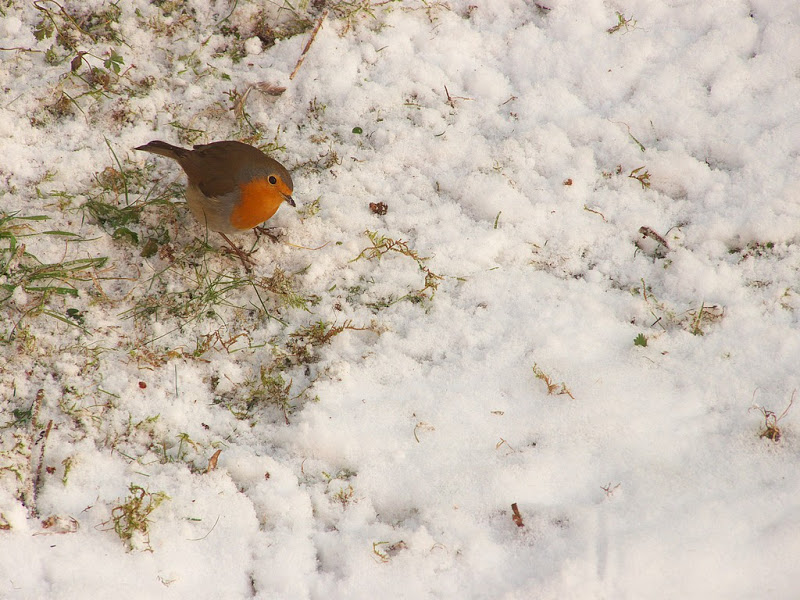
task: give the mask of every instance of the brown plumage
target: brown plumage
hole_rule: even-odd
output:
[[[255,227],[272,217],[284,201],[295,207],[292,196],[293,184],[290,174],[282,165],[253,146],[236,141],[223,141],[195,146],[190,150],[156,140],[135,149],[171,158],[181,166],[188,178],[186,193],[187,204],[198,221],[210,230],[219,232],[245,261],[242,251],[229,240],[226,234],[238,233]]]
[[[211,230],[227,234],[237,233],[254,227],[270,218],[284,201],[295,207],[292,196],[293,184],[290,174],[282,165],[254,147],[237,141],[224,141],[195,146],[190,150],[156,140],[135,149],[171,158],[181,166],[188,178],[186,197],[188,205],[194,216]]]

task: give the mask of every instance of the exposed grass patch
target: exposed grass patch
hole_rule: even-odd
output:
[[[650,325],[651,327],[660,326],[664,331],[677,327],[696,335],[701,336],[705,334],[710,326],[721,321],[725,314],[724,306],[706,304],[703,300],[698,307],[680,311],[670,307],[655,296],[651,288],[642,279],[642,285],[631,290],[633,294],[642,296],[655,320]]]
[[[761,258],[774,257],[776,252],[775,243],[770,241],[763,242],[753,241],[742,247],[734,247],[729,249],[729,254],[740,254],[740,262],[750,258]]]
[[[288,274],[281,268],[276,266],[272,275],[268,277],[256,278],[255,284],[258,288],[263,289],[271,293],[276,299],[280,306],[303,310],[310,313],[310,306],[319,302],[320,298],[314,295],[303,295],[299,290],[298,284],[294,277]]]
[[[409,548],[403,540],[398,541],[393,543],[386,541],[373,542],[373,554],[377,561],[381,563],[387,563],[400,552]]]
[[[625,17],[621,12],[616,12],[617,22],[614,26],[611,27],[606,30],[608,34],[613,34],[618,32],[624,29],[626,32],[631,30],[636,27],[637,21],[630,17]]]
[[[703,301],[699,308],[686,311],[686,315],[690,320],[689,331],[694,335],[705,335],[705,327],[722,319],[724,315],[724,308],[717,305],[706,305]]]
[[[329,343],[332,339],[345,331],[371,331],[376,333],[380,332],[376,325],[361,327],[354,326],[349,320],[339,325],[322,320],[318,320],[308,325],[300,327],[291,333],[287,342],[281,350],[283,359],[287,365],[300,364],[308,364],[320,360],[316,353],[316,349]]]
[[[638,181],[643,189],[647,189],[651,186],[650,179],[651,174],[647,170],[645,166],[642,166],[632,170],[628,177],[634,179]]]
[[[61,45],[73,49],[78,42],[87,39],[93,42],[102,41],[120,43],[118,24],[122,11],[117,3],[111,3],[105,6],[100,10],[92,12],[79,12],[76,7],[63,5],[53,0],[35,0],[32,5],[40,12],[40,19],[34,29],[34,35],[40,40],[50,38],[56,32],[56,41]]]
[[[151,521],[150,516],[157,507],[169,498],[164,492],[150,492],[138,485],[130,484],[129,489],[130,494],[111,510],[111,521],[113,529],[129,550],[143,549],[152,552],[152,548],[150,544],[150,529]]]
[[[226,323],[237,314],[250,315],[249,320],[272,319],[286,326],[280,315],[285,310],[299,309],[308,312],[320,299],[316,295],[300,293],[295,277],[276,267],[271,276],[265,277],[239,271],[212,269],[204,258],[190,269],[182,266],[184,258],[179,257],[146,282],[148,293],[137,295],[133,306],[119,315],[126,319],[132,319],[146,328],[152,322],[174,321],[175,325],[173,331],[181,329],[190,323],[211,320],[219,322],[227,329]],[[177,357],[200,357],[212,349],[223,349],[229,353],[235,348],[240,349],[253,348],[252,338],[246,333],[224,333],[221,327],[206,334],[200,334],[194,351],[175,350],[157,351],[146,347],[164,335],[138,342],[133,352],[136,359],[156,366]],[[182,281],[182,285],[176,286],[176,281]]]
[[[257,375],[246,380],[239,386],[239,390],[234,396],[227,398],[219,398],[217,403],[224,403],[236,418],[242,420],[254,420],[261,409],[268,408],[276,409],[283,418],[286,425],[290,425],[290,416],[295,410],[299,402],[312,399],[307,393],[307,387],[293,394],[293,379],[286,380],[283,373],[275,362],[268,366],[262,365]]]
[[[243,308],[243,305],[235,303],[231,298],[234,292],[251,285],[251,278],[233,273],[212,271],[205,265],[198,265],[191,271],[182,271],[180,274],[187,285],[182,289],[169,292],[170,285],[164,284],[155,286],[151,293],[140,296],[136,301],[134,307],[122,313],[123,318],[143,319],[150,318],[160,321],[170,318],[174,318],[185,324],[204,317],[213,318],[217,316],[219,307]]]
[[[30,437],[21,427],[21,423],[26,416],[23,409],[13,409],[13,422],[3,425],[3,428],[14,427],[11,431],[0,437],[0,480],[5,480],[4,486],[10,490],[14,490],[14,494],[21,502],[25,502],[24,491],[25,487],[32,477],[30,466],[32,451],[32,447],[30,443]]]
[[[541,368],[539,368],[537,364],[534,364],[532,368],[534,374],[537,378],[545,383],[548,395],[568,395],[571,399],[575,399],[570,390],[569,390],[564,382],[558,384],[554,383],[550,376],[543,372]]]
[[[107,263],[108,257],[67,259],[57,262],[44,262],[28,251],[23,238],[37,235],[60,238],[72,242],[87,241],[79,235],[65,231],[50,230],[36,232],[30,224],[47,221],[48,217],[41,215],[21,216],[17,213],[0,213],[0,308],[4,307],[19,314],[20,318],[10,330],[0,333],[0,341],[8,341],[22,319],[45,315],[69,325],[83,329],[82,314],[78,309],[65,307],[62,302],[55,302],[55,298],[78,298],[82,283],[95,281],[99,272]]]
[[[342,509],[346,510],[353,501],[354,503],[355,491],[351,483],[346,487],[341,487],[333,496],[333,500],[341,505]]]
[[[178,206],[173,200],[183,198],[183,186],[175,182],[165,186],[156,194],[156,188],[150,183],[154,167],[153,163],[144,163],[141,167],[128,161],[120,161],[111,144],[106,142],[115,164],[94,175],[94,182],[91,188],[80,193],[88,199],[76,209],[98,224],[118,242],[137,248],[141,257],[151,258],[171,242],[178,214]]]
[[[433,300],[434,296],[443,277],[433,272],[424,264],[430,257],[420,257],[416,251],[409,247],[408,243],[402,240],[390,238],[379,234],[375,231],[366,230],[365,235],[369,238],[371,245],[365,248],[350,262],[354,262],[362,259],[371,260],[379,260],[387,254],[393,253],[405,256],[415,261],[424,277],[424,285],[420,288],[409,292],[398,298],[391,298],[368,305],[375,310],[385,308],[398,302],[406,300],[416,303]]]
[[[783,433],[779,424],[787,415],[793,404],[796,393],[796,389],[792,394],[788,404],[780,415],[757,404],[753,404],[750,410],[756,410],[764,417],[764,423],[759,435],[761,438],[765,438],[776,443],[782,439]]]

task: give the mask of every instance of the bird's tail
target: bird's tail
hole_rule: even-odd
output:
[[[135,149],[152,153],[178,160],[188,154],[191,151],[159,140],[154,140],[142,146],[136,147]]]

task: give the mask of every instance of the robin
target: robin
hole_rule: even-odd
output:
[[[255,147],[236,141],[223,141],[202,145],[196,145],[190,150],[156,140],[134,149],[168,157],[178,162],[188,177],[188,184],[185,195],[192,214],[209,229],[218,232],[240,257],[247,268],[248,256],[230,240],[227,235],[255,228],[273,216],[283,202],[296,206],[292,196],[293,182],[287,169]]]

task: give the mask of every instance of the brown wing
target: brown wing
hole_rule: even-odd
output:
[[[224,195],[235,189],[237,185],[256,176],[262,177],[275,173],[292,191],[293,185],[290,174],[284,167],[255,147],[236,141],[222,141],[204,145],[194,146],[194,150],[177,159],[189,178],[205,195],[210,197]]]
[[[186,173],[190,181],[200,189],[205,196],[212,197],[221,196],[231,191],[235,186],[235,174],[238,170],[232,163],[232,155],[230,143],[222,142],[199,146],[195,146],[193,151],[180,158],[179,162]]]

